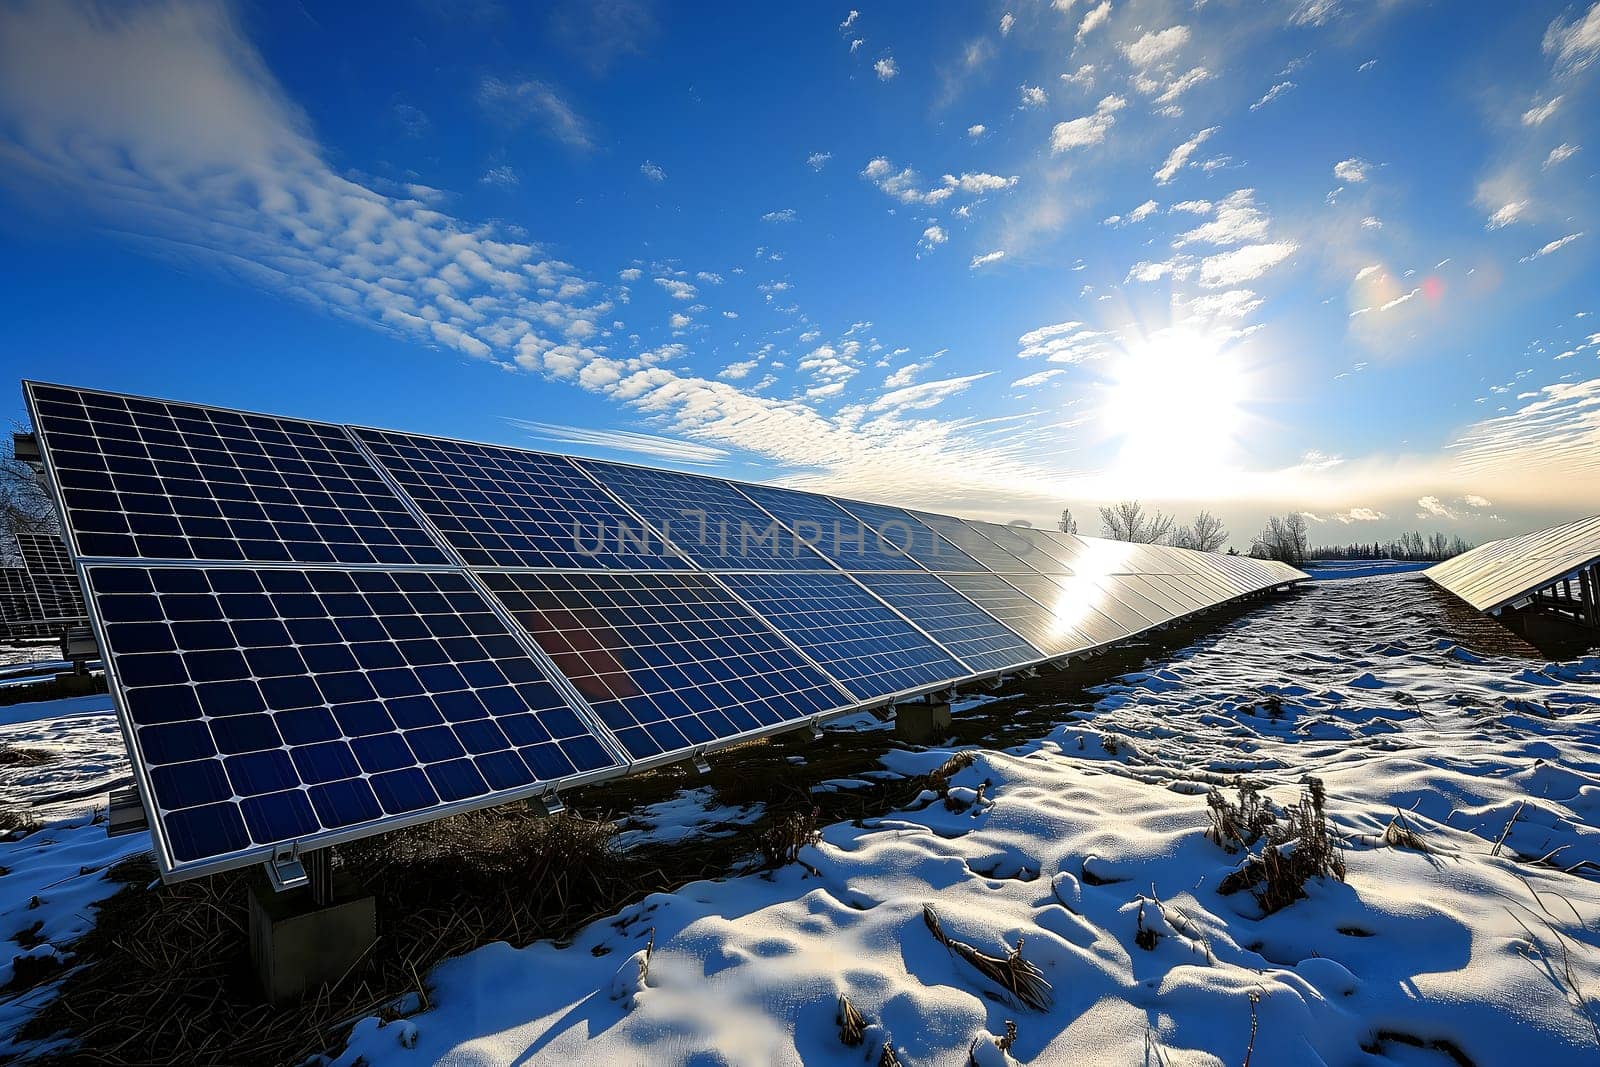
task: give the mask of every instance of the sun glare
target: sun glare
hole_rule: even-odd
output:
[[[1104,413],[1106,428],[1117,449],[1117,472],[1145,492],[1180,495],[1212,483],[1235,468],[1247,384],[1237,355],[1216,340],[1196,332],[1175,328],[1155,332],[1124,352],[1110,367]]]

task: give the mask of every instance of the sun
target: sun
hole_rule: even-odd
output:
[[[1106,431],[1116,449],[1115,473],[1148,494],[1187,495],[1236,470],[1248,388],[1247,378],[1237,352],[1214,337],[1178,326],[1147,335],[1112,359],[1105,384],[1107,394],[1101,411]]]

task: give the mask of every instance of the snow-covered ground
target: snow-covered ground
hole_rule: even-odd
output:
[[[797,865],[660,892],[582,931],[570,945],[488,946],[440,965],[428,978],[430,1010],[397,1020],[364,1019],[332,1057],[340,1064],[507,1063],[877,1063],[886,1041],[904,1064],[977,1062],[1227,1064],[1600,1063],[1600,656],[1552,664],[1411,574],[1318,583],[1101,687],[1093,706],[1063,703],[1048,735],[1010,749],[982,751],[950,780],[949,803],[930,791],[902,812],[825,827]],[[1304,897],[1267,916],[1249,891],[1220,894],[1220,882],[1247,859],[1209,840],[1206,789],[1239,775],[1261,784],[1281,806],[1295,802],[1307,774],[1322,780],[1346,878],[1312,878]],[[138,837],[108,843],[77,816],[0,850],[0,937],[46,916],[46,951],[67,952],[109,865]],[[760,812],[719,806],[712,790],[692,789],[632,814],[627,845],[719,832]],[[1024,1007],[931,933],[923,911],[931,903],[947,937],[997,958],[1016,946],[1052,987],[1048,1007]],[[0,741],[61,744],[80,733],[90,781],[109,773],[115,745],[77,708],[71,726],[38,718],[0,728]],[[928,774],[954,752],[895,750],[856,776]],[[865,1017],[866,1035],[856,1048],[841,1044],[836,1017],[841,994]],[[1049,704],[1050,686],[1042,679],[1018,703]],[[0,1035],[26,1006],[0,1006]]]

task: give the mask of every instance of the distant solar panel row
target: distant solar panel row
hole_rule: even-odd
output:
[[[1496,611],[1600,562],[1600,514],[1527,534],[1490,542],[1426,569],[1425,576],[1480,611]]]
[[[1098,647],[1220,602],[1305,577],[1282,565],[1104,542],[661,470],[378,430],[328,425],[29,383],[26,390],[46,463],[88,590],[165,873],[184,876],[256,861],[291,843],[310,848],[610,774]]]
[[[32,591],[37,618],[56,624],[80,623],[86,619],[86,610],[80,584],[64,542],[55,535],[30,532],[17,532],[15,538]]]

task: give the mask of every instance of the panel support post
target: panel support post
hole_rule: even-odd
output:
[[[897,739],[914,744],[924,745],[937,743],[947,736],[952,723],[951,705],[946,701],[929,701],[921,703],[903,703],[896,706],[894,731]]]
[[[267,1001],[276,1006],[314,992],[321,986],[338,982],[365,964],[376,939],[376,901],[371,895],[359,895],[349,877],[333,870],[328,849],[301,854],[299,866],[305,867],[304,879],[296,888],[276,889],[268,877],[251,879],[249,929],[252,960]]]

